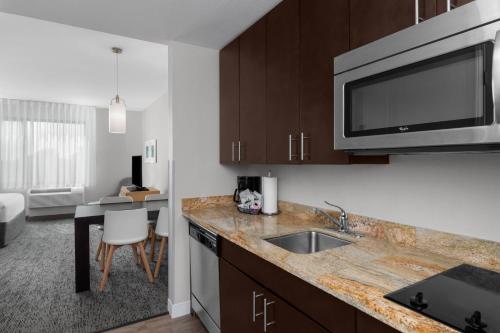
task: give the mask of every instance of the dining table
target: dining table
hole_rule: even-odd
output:
[[[154,201],[132,202],[108,204],[95,204],[77,205],[74,218],[75,256],[75,289],[77,293],[90,290],[90,253],[89,234],[91,225],[104,225],[104,213],[109,210],[115,211],[145,208],[147,209],[148,220],[156,220],[161,207],[168,207],[168,200],[156,200]]]

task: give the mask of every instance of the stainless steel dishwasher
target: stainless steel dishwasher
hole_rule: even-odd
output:
[[[219,266],[218,243],[218,236],[202,227],[190,221],[189,225],[190,265],[191,287],[191,303],[192,311],[197,315],[208,331],[210,333],[220,333],[220,306],[219,283]]]

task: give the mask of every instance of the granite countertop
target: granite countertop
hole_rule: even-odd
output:
[[[402,245],[371,237],[355,238],[327,229],[325,221],[314,217],[309,214],[302,214],[291,211],[284,211],[276,216],[256,216],[241,214],[232,206],[215,206],[209,207],[194,207],[184,210],[184,216],[275,265],[398,330],[405,332],[457,332],[447,326],[403,307],[382,297],[387,294],[463,263],[461,260],[414,247]],[[263,238],[281,235],[304,230],[318,230],[351,241],[350,245],[311,254],[295,254],[266,242]]]

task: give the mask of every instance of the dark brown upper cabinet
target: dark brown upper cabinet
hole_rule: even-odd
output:
[[[422,22],[431,18],[437,15],[437,4],[438,0],[419,0],[418,6],[419,10],[418,14],[419,16],[417,21]]]
[[[323,164],[344,164],[349,163],[349,156],[341,151],[334,151],[333,146],[333,70],[333,58],[349,50],[349,0],[334,1],[314,0],[305,0],[301,2],[300,13],[301,17],[300,26],[300,115],[299,158],[302,163]]]
[[[276,164],[297,163],[299,159],[298,145],[300,124],[299,101],[299,53],[300,49],[299,36],[299,0],[284,0],[267,15],[267,68],[266,72],[267,82],[267,115],[266,119],[267,127],[267,162]]]
[[[411,26],[418,22],[422,22],[437,15],[445,13],[448,9],[447,0],[350,0],[350,48],[353,49],[364,45],[381,38]],[[471,2],[475,0],[450,0],[450,8],[451,10]],[[418,1],[418,12],[416,12],[416,1]]]
[[[333,57],[350,50],[349,30],[350,0],[284,0],[263,18],[253,25],[235,40],[220,51],[220,162],[227,164],[313,164],[388,163],[387,157],[355,157],[333,149]]]
[[[220,163],[238,163],[239,119],[239,82],[240,78],[239,71],[239,39],[236,39],[221,50],[219,55],[220,67],[219,69],[220,73],[220,129]]]
[[[419,21],[425,21],[448,10],[446,0],[418,0],[418,13],[415,0],[284,0],[260,20],[220,51],[220,162],[227,164],[309,164],[388,163],[388,156],[353,156],[333,149],[333,57],[416,24],[417,16]],[[474,0],[451,0],[452,9]]]
[[[475,1],[473,0],[451,0],[450,2],[451,9],[454,9],[461,6],[469,3]]]
[[[266,55],[266,19],[261,19],[246,31],[239,37],[240,53],[240,76],[239,139],[241,145],[240,162],[257,164],[266,163]]]
[[[413,25],[416,23],[416,5],[415,0],[350,0],[350,48],[354,49]]]

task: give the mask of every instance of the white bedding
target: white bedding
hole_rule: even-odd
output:
[[[25,205],[24,196],[19,193],[0,193],[0,222],[5,222],[9,221],[20,213],[25,209]]]

